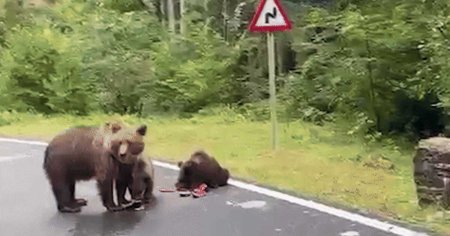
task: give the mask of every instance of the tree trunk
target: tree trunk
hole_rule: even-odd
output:
[[[365,41],[366,46],[367,54],[368,61],[366,65],[367,70],[369,79],[369,96],[372,113],[375,119],[376,127],[377,131],[379,131],[381,127],[381,124],[379,115],[376,102],[376,96],[374,79],[373,72],[372,61],[371,63],[372,57],[372,53],[369,40],[367,37]]]
[[[208,4],[209,0],[204,0],[203,3],[204,11],[205,13],[208,12]]]
[[[176,30],[175,19],[174,7],[174,3],[173,0],[167,0],[167,9],[169,24],[169,30],[171,34],[175,34]]]
[[[165,7],[166,3],[165,5],[165,0],[160,0],[160,9],[161,19],[162,27],[164,28],[166,27],[165,23],[166,25],[166,19],[167,15],[166,17]]]
[[[208,26],[209,26],[210,21],[208,15],[209,17],[208,12],[208,6],[209,0],[203,0],[203,2],[204,12],[203,12],[205,19],[205,25]],[[205,33],[208,29],[208,27],[204,27],[204,28]]]
[[[228,36],[228,15],[227,8],[228,8],[227,4],[228,4],[227,0],[223,0],[222,12],[223,22],[223,37],[225,41],[229,41],[227,40]]]
[[[186,31],[186,26],[185,22],[186,23],[184,18],[185,10],[185,0],[180,0],[180,33],[183,35],[185,35]]]

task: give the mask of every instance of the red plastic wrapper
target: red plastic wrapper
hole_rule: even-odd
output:
[[[158,190],[161,192],[175,192],[176,190],[175,189],[161,188]]]
[[[202,184],[192,191],[192,193],[193,197],[197,198],[206,196],[206,193],[207,185],[203,183],[204,184]]]

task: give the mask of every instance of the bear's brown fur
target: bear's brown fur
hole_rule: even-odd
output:
[[[119,173],[116,182],[116,190],[118,202],[119,205],[129,205],[131,202],[125,199],[125,195],[127,190],[129,191],[131,198],[134,202],[146,204],[150,202],[153,197],[154,175],[154,169],[153,165],[151,161],[147,161],[145,156],[143,155],[133,164],[119,164]]]
[[[43,166],[52,188],[53,193],[57,203],[57,207],[60,212],[80,212],[82,206],[87,204],[86,199],[75,199],[75,182],[82,180],[89,180],[95,177],[103,205],[110,211],[124,210],[123,208],[116,205],[113,199],[113,182],[117,175],[117,167],[119,163],[133,163],[144,149],[144,143],[143,139],[146,133],[146,126],[142,125],[135,129],[125,127],[121,124],[113,123],[115,124],[106,124],[101,127],[84,126],[72,128],[54,137],[45,150],[45,154]]]
[[[215,188],[226,185],[230,175],[228,170],[221,167],[214,157],[210,156],[205,152],[200,150],[193,153],[190,157],[190,159],[184,162],[180,161],[178,165],[180,169],[178,180],[174,186],[178,189],[187,189],[191,190],[197,187],[203,183],[207,184],[209,188]]]
[[[93,141],[94,145],[98,147],[102,147],[103,146],[107,148],[112,134],[116,133],[127,126],[126,124],[120,121],[116,120],[112,120],[107,122],[106,122],[99,127],[98,131],[97,131]]]

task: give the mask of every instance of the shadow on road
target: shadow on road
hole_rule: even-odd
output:
[[[143,210],[137,211],[130,210],[118,212],[105,212],[98,214],[85,214],[81,213],[69,214],[56,212],[53,217],[49,221],[49,225],[61,227],[67,226],[67,234],[76,236],[109,235],[130,235],[134,229],[136,229],[141,221],[145,218],[146,214],[154,208],[156,204],[156,199],[152,199],[154,200],[147,206]]]

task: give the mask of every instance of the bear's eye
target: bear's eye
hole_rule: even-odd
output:
[[[130,144],[129,145],[129,149],[130,153],[133,153],[131,154],[136,155],[142,152],[144,148],[144,145],[140,143],[132,143]]]
[[[130,145],[131,143],[131,142],[127,140],[123,141],[125,140],[120,140],[119,143],[119,145],[121,145],[125,144]]]

